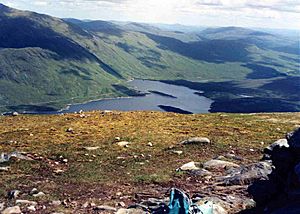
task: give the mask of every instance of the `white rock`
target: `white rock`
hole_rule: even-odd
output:
[[[62,204],[60,200],[55,200],[50,203],[52,206],[60,206]]]
[[[183,151],[173,151],[173,153],[179,155],[183,154]]]
[[[85,150],[90,151],[98,150],[100,147],[96,146],[94,147],[84,147]]]
[[[179,169],[183,171],[195,170],[199,170],[200,168],[197,166],[195,166],[199,164],[194,162],[190,162],[188,163],[187,163],[181,166]]]
[[[38,193],[38,189],[37,188],[33,188],[30,192],[30,195],[37,194]]]
[[[121,142],[117,142],[117,145],[121,147],[127,147],[130,143],[131,142],[123,141],[119,141]]]
[[[234,168],[239,167],[239,165],[228,161],[218,160],[212,160],[205,162],[203,165],[204,168],[208,170],[225,169]]]
[[[208,138],[204,137],[194,137],[190,138],[186,140],[181,142],[181,144],[187,145],[188,144],[209,144],[210,142],[210,140]]]
[[[100,210],[107,211],[111,211],[115,212],[118,210],[115,208],[110,206],[104,205],[100,205],[102,206],[97,206],[97,209]]]
[[[27,207],[27,210],[34,212],[36,211],[36,209],[34,205],[30,205],[32,206]]]
[[[37,205],[37,202],[33,201],[25,200],[16,200],[16,204],[20,204],[33,205]]]
[[[4,203],[0,203],[0,210],[1,212],[4,208],[5,207],[5,203],[3,202]]]
[[[7,166],[5,167],[0,167],[0,171],[9,171],[10,169],[11,168]]]
[[[1,214],[18,214],[22,213],[20,207],[19,206],[15,206],[13,207],[9,207],[3,210]]]
[[[42,197],[46,195],[45,193],[41,192],[40,192],[36,194],[33,194],[33,197]]]
[[[150,142],[148,142],[147,146],[152,147],[153,147],[153,144]]]

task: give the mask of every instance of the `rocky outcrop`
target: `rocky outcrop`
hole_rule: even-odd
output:
[[[272,163],[273,164],[273,168],[272,172],[266,179],[255,182],[249,187],[249,193],[252,195],[258,206],[257,213],[259,209],[264,210],[264,213],[299,213],[300,207],[300,127],[296,131],[287,134],[286,139],[277,141],[273,144],[264,150],[264,159]]]

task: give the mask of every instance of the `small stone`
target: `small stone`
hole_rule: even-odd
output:
[[[253,149],[248,150],[251,152],[252,152],[256,151]]]
[[[7,167],[0,167],[0,173],[2,171],[6,171],[6,172],[10,170],[10,167],[6,166]]]
[[[62,162],[67,163],[68,163],[68,159],[63,159]]]
[[[122,139],[119,137],[115,137],[115,141],[120,141]]]
[[[190,138],[186,140],[181,142],[181,144],[185,145],[192,144],[209,144],[210,142],[210,140],[208,138],[204,137],[192,137],[194,138]]]
[[[118,214],[146,214],[146,212],[140,209],[126,209],[122,208],[120,209],[115,213]]]
[[[89,202],[85,202],[82,206],[83,208],[87,208],[89,206]]]
[[[3,210],[1,214],[18,214],[22,213],[20,207],[19,206],[15,206],[13,207],[9,207]]]
[[[25,200],[16,200],[16,204],[22,204],[31,205],[35,205],[33,206],[37,205],[37,202],[33,201]]]
[[[173,153],[179,155],[183,154],[183,151],[173,151]]]
[[[30,195],[37,194],[38,193],[38,189],[37,188],[33,188],[30,192]]]
[[[119,202],[118,205],[118,206],[125,207],[127,205],[123,202]]]
[[[12,116],[18,116],[20,114],[18,112],[14,112],[13,111]]]
[[[98,149],[101,148],[97,146],[95,147],[84,147],[85,150],[89,151],[93,151]]]
[[[130,142],[124,141],[119,141],[121,142],[117,142],[117,145],[121,147],[129,147],[127,146],[131,143]]]
[[[46,195],[45,193],[41,192],[40,192],[36,194],[33,194],[33,197],[42,197]]]
[[[1,212],[4,208],[5,207],[5,203],[3,202],[4,203],[0,203],[0,210]]]
[[[97,206],[96,209],[102,211],[100,210],[105,211],[111,211],[115,212],[118,210],[115,208],[110,206],[104,205],[100,205],[102,206]]]
[[[195,162],[190,162],[188,163],[187,163],[183,165],[179,168],[179,170],[186,171],[194,170],[198,170],[201,169],[197,166],[195,166],[199,164]]]
[[[30,205],[32,206],[27,207],[27,210],[34,212],[36,211],[36,209],[34,205]]]
[[[60,200],[55,200],[50,203],[52,206],[60,206],[62,204]]]
[[[117,191],[116,196],[122,196],[122,192],[118,192]]]
[[[64,172],[65,171],[61,169],[57,169],[53,171],[54,173],[59,174]]]
[[[67,129],[66,132],[73,133],[74,132],[73,127],[72,129],[71,127]]]
[[[148,142],[147,146],[152,147],[153,147],[153,144],[150,142]]]

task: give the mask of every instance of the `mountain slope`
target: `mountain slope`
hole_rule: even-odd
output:
[[[122,87],[116,87],[116,83],[126,87],[126,81],[133,78],[167,80],[183,79],[197,81],[213,81],[236,80],[251,78],[268,78],[281,77],[287,75],[299,75],[299,59],[297,54],[289,52],[289,43],[284,43],[281,38],[268,34],[267,42],[262,44],[257,42],[263,33],[252,34],[250,30],[240,29],[229,29],[231,33],[221,37],[222,33],[207,31],[197,36],[195,33],[163,30],[154,26],[136,23],[123,23],[99,21],[83,21],[72,19],[61,19],[27,11],[16,10],[0,4],[0,111],[51,107],[56,108],[62,108],[68,103],[80,102],[107,97],[125,96],[135,94],[133,90]],[[273,47],[264,44],[274,43],[275,37],[279,44]],[[242,31],[246,31],[236,39],[231,36]],[[252,39],[248,40],[250,34]]]

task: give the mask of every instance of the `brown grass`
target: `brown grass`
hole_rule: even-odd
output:
[[[148,112],[115,112],[111,113],[95,112],[88,112],[85,118],[81,118],[79,114],[57,115],[22,115],[15,117],[0,117],[0,152],[22,151],[29,153],[35,161],[14,160],[9,163],[12,169],[8,172],[0,172],[0,200],[5,198],[7,191],[14,189],[19,189],[25,192],[35,187],[45,192],[47,196],[40,200],[48,201],[54,199],[62,199],[69,198],[81,202],[88,200],[100,200],[113,204],[117,199],[115,194],[120,191],[127,197],[122,199],[131,203],[134,199],[135,192],[148,192],[152,194],[160,194],[173,185],[192,191],[196,184],[187,181],[188,176],[182,173],[175,172],[176,168],[189,161],[196,161],[203,162],[216,156],[228,153],[229,151],[234,150],[236,154],[246,159],[242,163],[251,162],[260,158],[262,149],[267,145],[284,136],[288,132],[300,125],[300,113],[272,114],[212,114],[182,115],[170,113]],[[212,140],[211,145],[204,146],[198,145],[182,146],[177,143],[192,136],[208,137]],[[128,148],[122,148],[114,144],[115,136],[132,143]],[[91,151],[85,151],[84,146],[99,146],[99,150]],[[171,152],[175,150],[182,150],[183,154],[179,156]],[[62,169],[64,173],[54,173],[58,169]],[[153,142],[153,147],[147,146],[147,142]],[[73,128],[74,132],[65,132],[69,128]],[[64,158],[68,159],[68,163],[61,162]],[[254,148],[254,152],[249,151]]]

